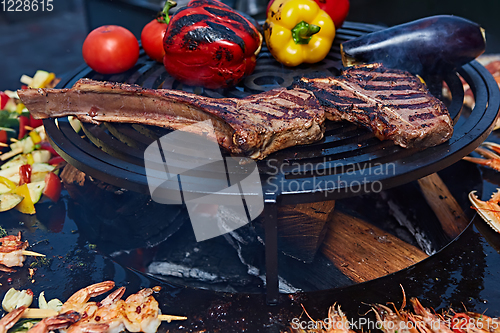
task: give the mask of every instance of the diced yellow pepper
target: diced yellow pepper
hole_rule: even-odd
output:
[[[8,188],[12,190],[16,188],[16,183],[15,183],[9,179],[5,177],[1,176],[0,177],[0,183],[6,185]]]
[[[55,78],[55,74],[53,73],[49,73],[49,75],[45,81],[44,80],[42,87],[40,88],[44,88],[48,86]]]
[[[29,153],[26,155],[27,159],[27,163],[31,165],[35,164],[34,159],[31,153]]]
[[[18,103],[20,104],[17,104],[16,108],[16,112],[19,114],[22,114],[23,111],[25,107],[26,106],[22,103]]]
[[[38,70],[35,74],[32,81],[30,85],[31,88],[43,88],[47,85],[55,78],[55,74],[54,73],[50,73],[46,71],[40,70]]]
[[[41,142],[42,140],[40,136],[36,131],[33,130],[29,132],[29,134],[34,144],[37,144]]]
[[[17,187],[13,190],[12,189],[12,193],[17,194],[23,197],[25,198],[15,207],[15,208],[22,213],[32,215],[36,213],[36,210],[30,195],[29,189],[26,183],[22,185]]]

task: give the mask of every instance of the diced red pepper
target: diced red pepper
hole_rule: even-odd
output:
[[[49,172],[45,177],[45,187],[43,193],[46,196],[53,201],[56,202],[58,201],[61,193],[62,188],[60,179],[55,173],[51,172]]]
[[[59,156],[55,156],[51,158],[48,162],[48,164],[53,165],[58,165],[60,163],[66,161],[61,157]]]
[[[36,128],[44,124],[42,119],[36,119],[30,114],[29,122],[30,122],[29,126],[33,127],[31,128]]]
[[[0,91],[0,110],[3,110],[5,107],[10,98],[9,96],[2,91]]]
[[[0,130],[0,143],[7,143],[8,137],[7,132],[4,130]]]
[[[54,156],[59,156],[59,155],[50,144],[48,141],[43,141],[39,143],[41,149],[47,150],[48,151]]]
[[[22,85],[21,88],[23,90],[25,90],[29,88],[29,86],[27,85]]]
[[[26,126],[30,126],[30,122],[28,117],[24,116],[19,116],[19,132],[18,139],[21,140],[27,133],[27,131]]]
[[[20,180],[19,185],[27,184],[31,182],[31,175],[32,169],[30,164],[25,164],[19,167]]]

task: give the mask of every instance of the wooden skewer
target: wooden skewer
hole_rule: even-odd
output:
[[[30,126],[26,125],[25,124],[24,128],[29,131],[33,130],[34,128]]]
[[[54,310],[50,309],[27,308],[24,312],[22,316],[22,318],[36,319],[37,318],[45,318],[54,316],[58,314],[58,312]],[[163,315],[158,315],[158,319],[169,322],[179,320],[187,320],[187,317],[183,316],[167,315],[161,314]]]
[[[32,256],[45,257],[45,255],[40,253],[35,252],[27,250],[22,251],[22,254],[28,256]]]
[[[36,319],[37,318],[45,318],[54,316],[58,314],[58,312],[52,309],[43,309],[31,308],[27,308],[22,315],[22,318]]]
[[[8,144],[1,142],[0,143],[0,147],[9,147],[9,144]]]
[[[14,138],[10,138],[10,141],[13,142],[18,142],[19,140]]]
[[[160,319],[160,321],[166,321],[170,323],[170,322],[174,320],[187,320],[187,317],[183,316],[167,315],[158,315],[158,319]]]
[[[23,148],[21,147],[18,148],[10,151],[2,155],[0,158],[1,161],[4,161],[14,156],[23,152]]]

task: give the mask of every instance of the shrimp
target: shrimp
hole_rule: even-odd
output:
[[[423,323],[423,325],[418,322],[416,316],[411,316],[411,319],[425,332],[429,331],[433,333],[454,333],[448,326],[445,321],[442,317],[435,314],[431,313],[428,309],[424,308],[417,298],[411,298],[410,301],[413,307],[414,311],[418,316],[418,317]]]
[[[23,252],[29,245],[28,241],[21,241],[21,232],[19,232],[17,236],[10,235],[0,238],[0,270],[6,272],[16,272],[11,267],[17,266],[22,267],[25,259]]]
[[[155,333],[162,322],[158,317],[161,312],[159,308],[159,304],[153,296],[152,297],[153,291],[150,287],[139,291],[138,293],[130,295],[125,301],[125,319],[124,323],[127,330],[131,332],[136,332]]]
[[[107,297],[100,302],[95,304],[96,308],[90,315],[88,315],[79,322],[69,328],[67,333],[88,332],[98,332],[117,333],[123,331],[125,328],[123,321],[123,306],[124,301],[121,298],[125,291],[125,287],[120,287],[107,296]]]
[[[465,313],[468,315],[473,324],[473,326],[485,332],[494,333],[500,333],[500,319],[487,316],[483,314],[476,313],[470,312]]]
[[[103,282],[97,283],[81,289],[75,293],[62,305],[61,312],[65,312],[71,310],[78,312],[82,314],[82,318],[91,317],[96,313],[98,307],[97,303],[93,302],[88,302],[91,297],[95,297],[100,295],[114,288],[115,284],[113,281],[105,281]]]
[[[450,311],[454,313],[454,316],[448,315],[450,318],[450,325],[454,333],[500,333],[500,320],[497,318],[493,318],[485,315],[472,312],[456,312],[452,310]]]
[[[329,308],[328,315],[328,321],[325,333],[354,333],[354,331],[350,329],[350,324],[346,316],[341,310],[339,305],[335,308],[336,303]]]
[[[79,313],[75,311],[69,311],[52,317],[44,318],[30,329],[29,328],[28,333],[46,333],[53,330],[66,328],[71,325],[79,321],[81,317]]]
[[[26,309],[28,307],[24,306],[15,309],[9,313],[5,315],[1,320],[0,318],[0,333],[5,333],[19,320]]]
[[[386,333],[419,333],[413,322],[410,320],[409,315],[401,310],[399,311],[395,309],[395,313],[388,307],[380,304],[376,304],[372,309],[374,312],[377,320],[377,324],[382,331]],[[404,305],[401,307],[404,308]]]

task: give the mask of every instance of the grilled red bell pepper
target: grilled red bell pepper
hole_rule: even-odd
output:
[[[10,98],[7,94],[2,91],[0,91],[0,110],[3,110],[5,107]]]
[[[253,72],[256,62],[256,57],[260,50],[263,38],[254,25],[248,20],[230,7],[216,0],[192,0],[185,7],[178,10],[172,17],[164,37],[163,44],[165,50],[164,65],[168,73],[184,84],[195,86],[201,86],[212,89],[223,88],[235,85],[245,76]]]
[[[33,128],[36,128],[44,124],[42,119],[36,119],[30,114],[29,122],[29,126]]]
[[[0,130],[0,143],[5,143],[3,144],[7,143],[8,139],[8,136],[6,131],[4,130]]]
[[[20,178],[19,185],[27,184],[31,182],[31,179],[32,169],[30,164],[24,164],[19,167],[19,172]]]
[[[19,129],[18,138],[19,140],[23,139],[27,132],[26,126],[29,126],[29,118],[25,116],[19,116]]]
[[[61,194],[62,187],[60,178],[55,174],[53,172],[49,172],[45,177],[45,187],[42,193],[54,202],[58,201]]]
[[[335,26],[335,30],[341,27],[348,14],[350,7],[350,0],[314,0],[319,6],[323,10],[329,15],[334,22]],[[267,7],[267,13],[270,7],[275,0],[270,0]]]

